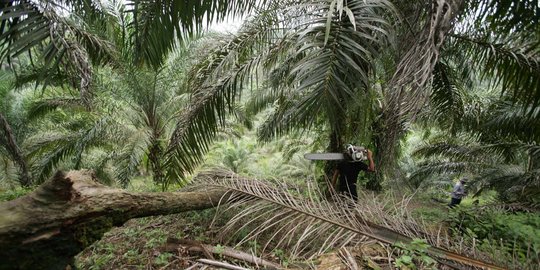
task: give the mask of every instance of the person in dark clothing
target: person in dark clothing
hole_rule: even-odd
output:
[[[358,197],[357,192],[357,177],[361,171],[374,172],[375,170],[375,165],[373,159],[373,155],[370,150],[359,147],[349,146],[354,148],[353,151],[361,151],[366,154],[369,165],[360,160],[355,160],[350,151],[345,154],[346,159],[342,161],[338,164],[333,176],[332,181],[332,187],[336,187],[336,180],[339,178],[338,192],[344,194],[348,196],[355,201],[356,201]]]

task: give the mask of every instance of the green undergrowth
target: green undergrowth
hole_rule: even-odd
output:
[[[0,202],[6,201],[13,200],[17,198],[21,197],[25,195],[33,190],[32,188],[16,187],[17,188],[6,190],[0,190]]]
[[[463,236],[467,238],[474,238],[478,243],[479,249],[485,252],[490,253],[499,258],[504,258],[508,261],[517,262],[530,267],[529,269],[540,269],[540,217],[538,213],[518,212],[511,212],[499,209],[478,207],[461,207],[449,212],[448,223],[454,234]]]
[[[206,244],[214,244],[211,237],[216,233],[208,228],[212,215],[212,210],[203,211],[134,219],[127,222],[121,227],[115,228],[104,234],[103,238],[95,243],[79,254],[76,258],[76,266],[81,269],[181,269],[190,263],[188,258],[182,258],[175,254],[166,252],[164,248],[168,237],[196,240]]]
[[[441,226],[453,235],[459,237],[463,237],[475,242],[478,250],[492,255],[503,263],[509,263],[509,267],[514,263],[518,263],[527,269],[540,269],[540,215],[534,212],[512,211],[495,207],[494,194],[490,193],[477,198],[465,198],[460,205],[452,209],[447,206],[448,202],[443,199],[435,199],[429,194],[420,195],[415,198],[411,212],[416,218],[421,219],[434,226]]]
[[[214,221],[215,209],[202,210],[170,215],[132,219],[121,227],[115,228],[104,234],[103,238],[86,249],[76,257],[76,266],[81,269],[183,269],[194,263],[196,259],[204,257],[204,255],[181,254],[177,252],[170,253],[164,249],[168,237],[193,240],[204,244],[213,245],[219,247],[234,246],[234,242],[240,238],[232,238],[225,242],[219,237],[224,223],[231,217],[220,215]],[[278,249],[268,252],[263,255],[259,253],[262,244],[255,241],[251,241],[235,249],[256,254],[261,257],[286,265],[290,262],[286,251]],[[233,262],[240,265],[244,262]],[[253,266],[245,265],[248,269]],[[241,234],[235,237],[242,237]],[[221,259],[218,253],[217,258]]]

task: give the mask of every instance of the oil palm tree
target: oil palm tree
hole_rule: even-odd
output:
[[[20,185],[27,187],[31,184],[31,177],[27,160],[21,148],[20,144],[26,132],[23,124],[22,126],[22,115],[11,106],[14,100],[13,92],[13,80],[8,72],[0,71],[0,140],[0,151],[2,154],[2,163],[4,163],[5,172],[10,171],[11,164],[16,165],[18,174],[17,178]]]
[[[18,81],[33,80],[46,86],[59,81],[51,81],[55,74],[69,79],[71,88],[79,89],[80,98],[72,97],[66,99],[52,98],[35,106],[35,112],[45,112],[60,107],[84,105],[87,110],[92,108],[91,100],[96,84],[93,80],[93,65],[109,63],[120,69],[126,64],[134,68],[120,71],[124,74],[135,75],[134,69],[148,67],[152,70],[147,72],[158,74],[175,42],[200,30],[203,25],[215,20],[220,20],[229,15],[234,15],[251,12],[252,8],[265,5],[265,1],[211,1],[186,3],[180,1],[109,1],[105,3],[98,1],[8,1],[1,4],[0,9],[1,22],[0,27],[0,61],[7,61],[13,63],[15,58],[28,52],[31,75],[19,76]],[[34,159],[38,156],[45,158],[38,170],[40,177],[46,177],[49,171],[77,150],[79,158],[74,164],[80,164],[80,156],[85,145],[73,141],[88,142],[95,140],[84,136],[105,136],[90,127],[77,136],[68,132],[65,136],[50,136],[48,142],[44,137],[38,138],[30,154]],[[132,83],[132,90],[133,99],[143,112],[142,116],[147,125],[152,129],[150,159],[155,174],[162,169],[155,153],[160,151],[161,145],[160,140],[163,124],[157,117],[155,94],[143,91],[136,84],[141,82],[125,80]],[[89,121],[101,127],[107,126],[111,119],[96,119]],[[62,139],[66,139],[76,144],[60,143]],[[175,108],[182,104],[178,103],[167,108]],[[147,89],[155,89],[155,85]],[[15,69],[20,66],[12,65]]]
[[[458,1],[430,1],[431,5],[397,4],[400,10],[410,10],[414,16],[404,16],[405,21],[393,41],[398,49],[381,48],[382,40],[392,28],[387,16],[380,15],[393,9],[390,4],[382,1],[364,2],[369,8],[369,14],[364,14],[361,2],[323,1],[305,1],[298,5],[281,3],[280,6],[288,6],[287,12],[276,12],[276,7],[261,13],[233,39],[216,50],[193,76],[198,95],[207,101],[194,106],[187,122],[210,123],[193,129],[179,125],[173,139],[179,141],[197,141],[194,134],[204,134],[201,145],[203,150],[215,126],[219,125],[221,116],[226,113],[227,105],[233,104],[245,83],[255,79],[262,83],[264,92],[256,96],[254,103],[262,106],[275,105],[275,112],[261,128],[260,139],[267,140],[296,129],[303,129],[326,123],[330,150],[336,150],[345,141],[353,139],[357,134],[351,126],[355,123],[372,130],[371,136],[365,135],[381,154],[376,156],[383,172],[394,170],[393,164],[399,151],[399,141],[405,133],[407,123],[417,115],[430,96],[431,82],[444,68],[443,52],[463,51],[476,62],[488,64],[476,73],[494,78],[495,73],[502,75],[518,94],[532,85],[536,91],[537,60],[533,53],[519,53],[520,45],[503,53],[503,48],[467,39],[466,31],[477,33],[483,30],[474,25],[461,26],[472,17],[474,21],[501,27],[508,24],[501,15],[497,19],[478,17],[478,10],[500,15],[508,6],[491,4],[484,1],[465,3]],[[380,91],[373,91],[372,74],[382,69]],[[192,163],[201,153],[184,151],[185,158],[174,162]],[[531,80],[512,80],[513,69],[532,75]],[[357,108],[364,108],[362,121],[354,113]],[[381,175],[372,185],[376,189],[380,188]],[[523,19],[516,11],[508,17]],[[373,106],[378,98],[381,103],[381,107]],[[374,69],[372,59],[380,60]],[[459,37],[461,49],[455,46]],[[495,48],[495,53],[489,53],[488,48]],[[531,10],[531,6],[526,4],[525,9]],[[513,1],[504,1],[512,6]],[[200,117],[196,110],[205,115]],[[258,74],[250,77],[250,72]]]
[[[193,76],[193,104],[180,120],[171,140],[166,163],[182,169],[171,174],[173,179],[193,170],[214,135],[217,126],[224,123],[224,116],[247,81],[262,78],[261,74],[270,74],[275,80],[269,80],[270,91],[266,95],[280,101],[275,114],[261,134],[261,138],[270,138],[293,129],[311,127],[318,121],[328,124],[329,148],[335,149],[352,135],[344,135],[343,127],[355,103],[361,103],[358,98],[372,89],[369,79],[376,70],[372,64],[375,55],[392,47],[381,47],[381,42],[392,28],[386,15],[393,5],[383,1],[307,1],[279,2],[274,7],[260,13],[251,27],[219,48],[197,69],[202,76]],[[498,31],[517,21],[521,25],[512,33],[525,33],[533,27],[526,18],[535,19],[535,6],[512,0],[503,1],[500,5],[481,0],[466,3],[440,0],[424,5],[396,3],[400,10],[410,10],[415,16],[404,16],[403,30],[395,31],[401,35],[392,40],[398,49],[390,50],[388,65],[382,74],[391,74],[382,85],[382,110],[374,123],[379,139],[375,144],[381,154],[377,155],[380,165],[396,160],[395,153],[408,121],[417,114],[429,95],[428,83],[439,60],[440,53],[449,42],[448,33],[455,29],[453,37],[471,41],[477,40],[462,34],[474,29]],[[40,43],[52,44],[51,39],[67,45],[65,32],[71,32],[81,46],[66,55],[84,55],[83,49],[96,60],[113,58],[106,48],[98,37],[83,35],[86,25],[65,23],[73,18],[69,16],[58,16],[58,7],[86,19],[85,15],[94,14],[94,18],[108,16],[94,2],[80,1],[69,3],[46,1],[41,6],[27,0],[5,3],[2,9],[2,39],[6,59]],[[134,62],[157,68],[175,36],[170,32],[183,33],[176,23],[168,24],[174,16],[181,23],[186,16],[200,23],[204,15],[214,12],[220,16],[255,6],[253,1],[235,1],[229,6],[208,2],[193,4],[188,10],[174,1],[133,1],[121,6],[120,13],[130,16],[116,16],[116,21],[131,30],[121,32],[121,38],[112,44],[126,44],[138,49]],[[512,80],[511,72],[503,73],[516,67],[536,75],[537,61],[527,53],[484,54],[480,43],[476,42],[471,51],[483,63],[492,63],[483,70],[484,74],[507,74],[504,81],[514,85],[515,93],[524,93],[527,85],[536,85],[538,80]],[[66,25],[52,37],[42,29]],[[40,22],[46,22],[43,27],[23,26],[33,21],[26,18],[33,18]],[[88,70],[86,62],[81,60],[78,69],[82,71]],[[285,12],[276,12],[277,7],[289,6]],[[87,85],[88,78],[82,76],[80,85]],[[36,32],[41,33],[41,40],[29,34]],[[49,60],[61,54],[49,52]],[[473,28],[487,22],[489,27]],[[460,22],[476,21],[471,26]],[[492,61],[502,56],[506,61]],[[485,13],[494,15],[488,17],[478,16]],[[258,75],[248,76],[255,71],[261,71]],[[36,40],[28,45],[24,40]],[[28,34],[28,39],[17,38]],[[156,22],[165,22],[165,28]],[[363,108],[368,108],[367,104],[359,104]],[[46,23],[56,19],[54,24]]]
[[[458,176],[465,173],[473,175],[475,187],[478,193],[487,190],[496,190],[502,200],[509,202],[515,201],[524,202],[538,206],[536,199],[540,193],[540,186],[538,170],[539,150],[538,141],[540,134],[538,128],[539,123],[538,108],[534,108],[525,101],[512,102],[511,96],[505,96],[502,101],[494,97],[481,100],[468,98],[463,94],[456,103],[461,104],[461,110],[457,110],[460,117],[453,119],[452,133],[439,135],[420,147],[416,151],[417,156],[424,158],[423,162],[412,175],[413,180],[431,178],[437,175]],[[436,118],[441,115],[431,113]],[[435,110],[441,109],[437,106]]]
[[[119,181],[125,185],[138,171],[144,160],[148,160],[147,168],[152,174],[154,182],[165,190],[169,183],[165,181],[164,176],[167,169],[163,164],[164,155],[170,133],[174,125],[175,116],[178,115],[187,102],[187,98],[183,95],[182,90],[173,86],[178,83],[178,74],[171,73],[174,66],[174,72],[178,72],[181,68],[178,62],[173,66],[165,67],[160,72],[154,72],[150,70],[132,69],[123,74],[118,75],[121,79],[114,88],[121,91],[125,103],[119,110],[119,115],[122,120],[120,124],[123,131],[120,135],[125,143],[121,147],[115,160],[118,164],[117,175]]]
[[[459,66],[458,70],[465,72],[470,71],[470,76],[486,78],[505,91],[511,92],[517,97],[527,98],[528,102],[538,102],[539,85],[538,30],[538,10],[534,1],[477,1],[431,1],[423,5],[412,3],[395,3],[398,9],[404,11],[402,18],[403,22],[396,38],[399,50],[387,51],[391,54],[383,59],[382,66],[391,77],[381,78],[388,83],[382,85],[383,94],[382,111],[374,129],[377,133],[375,144],[380,153],[376,158],[376,162],[387,175],[392,177],[392,172],[397,172],[396,162],[400,152],[400,141],[406,134],[407,129],[422,110],[431,101],[433,85],[440,84],[447,74],[443,74],[446,64],[453,62]]]
[[[270,102],[275,102],[275,110],[260,130],[260,139],[268,140],[292,131],[315,127],[318,123],[328,127],[327,136],[333,138],[328,147],[332,150],[340,148],[345,139],[353,138],[345,132],[352,119],[348,116],[354,108],[359,106],[359,97],[370,95],[369,78],[374,69],[371,61],[382,47],[388,34],[390,26],[384,16],[392,13],[392,7],[388,1],[350,1],[346,4],[341,1],[307,1],[303,3],[279,1],[268,9],[260,12],[244,25],[237,34],[213,50],[206,59],[194,68],[190,88],[196,89],[193,95],[195,101],[183,117],[182,124],[178,126],[173,135],[171,145],[200,145],[196,150],[190,148],[173,150],[169,163],[188,164],[199,162],[202,155],[201,149],[206,150],[218,126],[223,125],[225,116],[237,101],[244,88],[252,83],[261,82],[260,92],[255,95],[249,106],[254,112],[267,108]],[[176,172],[173,177],[182,176],[182,172]]]

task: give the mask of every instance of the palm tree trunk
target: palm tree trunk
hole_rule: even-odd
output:
[[[411,121],[422,108],[429,96],[425,89],[431,77],[435,66],[439,60],[440,50],[447,34],[454,27],[454,20],[460,13],[463,0],[431,0],[430,22],[425,25],[421,33],[415,35],[407,34],[402,43],[410,45],[405,54],[399,59],[397,69],[387,88],[393,90],[385,96],[387,105],[383,110],[382,120],[379,126],[378,153],[376,162],[379,168],[373,180],[368,182],[366,188],[374,190],[380,189],[380,184],[383,178],[393,178],[398,156],[399,142],[405,134],[405,121]]]
[[[149,151],[149,155],[148,156],[153,176],[153,180],[156,184],[161,186],[162,190],[162,191],[166,191],[167,187],[167,183],[163,180],[165,180],[161,162],[160,159],[162,155],[162,150],[160,146],[158,141],[155,140]]]
[[[17,143],[11,127],[5,117],[0,113],[0,129],[3,134],[3,139],[0,139],[0,141],[4,146],[7,150],[10,155],[19,168],[19,182],[23,187],[28,187],[31,183],[28,171],[28,167],[24,156]]]
[[[330,186],[333,174],[336,168],[336,161],[327,161],[324,165],[324,173],[323,177],[325,178],[321,182],[323,183],[322,190],[327,190],[326,194],[329,196]],[[339,131],[333,130],[330,134],[329,143],[327,147],[327,152],[332,152],[336,153],[343,152],[341,148],[342,148],[342,139]]]

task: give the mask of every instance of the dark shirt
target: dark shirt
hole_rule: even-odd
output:
[[[348,182],[353,180],[355,183],[360,171],[367,171],[368,169],[368,165],[361,161],[355,162],[344,161],[339,163],[337,167],[340,173],[340,178],[343,178],[348,180]]]
[[[355,200],[356,198],[356,184],[358,176],[361,171],[368,171],[369,166],[363,162],[355,162],[343,161],[338,164],[337,168],[339,171],[339,191],[343,192],[350,193]]]

